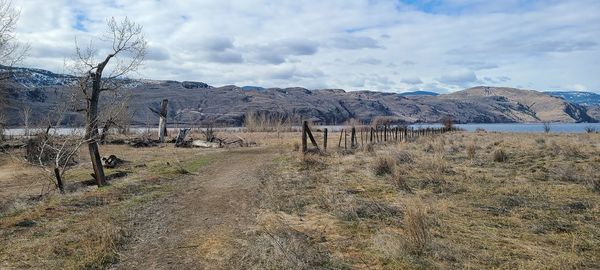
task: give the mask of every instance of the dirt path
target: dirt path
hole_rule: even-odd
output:
[[[251,149],[230,152],[201,170],[198,175],[188,177],[178,182],[172,195],[152,203],[136,214],[134,240],[121,255],[121,261],[113,269],[220,269],[233,267],[229,262],[244,232],[254,224],[258,204],[257,195],[259,186],[258,171],[273,160],[277,151],[262,149]]]

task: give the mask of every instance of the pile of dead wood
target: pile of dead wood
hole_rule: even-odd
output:
[[[204,140],[198,139],[186,139],[188,133],[191,129],[180,129],[179,133],[175,141],[175,147],[187,147],[210,148],[237,147],[248,147],[256,144],[255,143],[246,141],[246,140],[238,136],[233,137],[235,138],[227,137],[219,137],[210,129],[205,130],[201,130],[205,138]]]
[[[154,147],[158,146],[158,141],[147,138],[135,138],[133,139],[128,141],[124,141],[125,143],[130,145],[131,146],[136,148],[149,147]]]

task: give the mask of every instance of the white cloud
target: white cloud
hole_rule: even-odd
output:
[[[405,91],[415,87],[405,80],[418,78],[424,87],[452,90],[480,82],[510,86],[522,86],[542,90],[564,86],[585,85],[588,90],[600,91],[600,77],[595,74],[600,67],[600,2],[595,0],[558,1],[554,0],[527,1],[523,0],[499,1],[469,0],[413,1],[409,4],[394,0],[304,1],[234,0],[228,1],[197,0],[183,1],[168,0],[156,1],[118,0],[105,1],[83,0],[14,0],[21,12],[17,38],[32,45],[31,55],[24,65],[61,72],[65,58],[72,57],[75,37],[85,43],[91,36],[103,34],[106,18],[127,16],[144,26],[145,35],[149,42],[148,60],[138,75],[148,78],[204,81],[212,85],[237,84],[241,85],[322,87],[345,88],[349,90],[366,89],[388,91]]]
[[[406,77],[408,78],[404,78],[400,81],[403,83],[411,85],[416,85],[421,84],[423,83],[421,79],[418,77]]]
[[[467,86],[470,84],[478,81],[478,79],[476,75],[473,71],[467,70],[461,70],[457,71],[454,71],[447,74],[445,74],[435,80],[439,82],[449,85]]]

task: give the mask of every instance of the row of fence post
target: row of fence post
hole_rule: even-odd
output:
[[[414,139],[418,137],[431,136],[448,132],[454,130],[451,128],[443,127],[435,128],[429,127],[416,129],[412,127],[383,125],[375,127],[363,127],[357,128],[353,126],[349,129],[341,129],[338,144],[338,148],[347,150],[350,146],[350,150],[366,144],[397,142],[406,142]],[[308,139],[310,139],[313,147],[320,151],[320,148],[312,133],[307,121],[304,121],[302,128],[302,152],[305,153],[308,151]],[[323,150],[326,151],[328,146],[328,128],[323,128]]]

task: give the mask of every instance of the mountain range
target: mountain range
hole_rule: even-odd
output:
[[[378,116],[390,117],[408,123],[419,123],[438,122],[447,117],[452,117],[457,123],[502,123],[551,121],[556,122],[595,122],[600,120],[599,94],[584,92],[542,92],[501,87],[479,86],[448,94],[420,91],[408,93],[394,93],[370,91],[347,91],[340,89],[325,89],[311,90],[303,88],[266,88],[255,86],[238,87],[233,85],[216,87],[200,82],[125,79],[126,84],[131,93],[129,109],[133,116],[133,123],[138,125],[155,124],[155,117],[149,108],[157,109],[162,99],[169,99],[169,121],[184,124],[197,124],[208,121],[215,122],[222,125],[239,126],[243,124],[246,113],[251,112],[281,117],[297,117],[325,124],[341,124],[351,119],[355,119],[368,123]],[[9,80],[2,85],[8,90],[8,124],[14,126],[23,124],[18,110],[26,105],[33,108],[33,120],[44,118],[57,104],[63,103],[71,85],[78,79],[73,76],[54,73],[39,69],[13,68]],[[70,112],[65,119],[68,124],[79,125],[83,120],[77,112]]]

